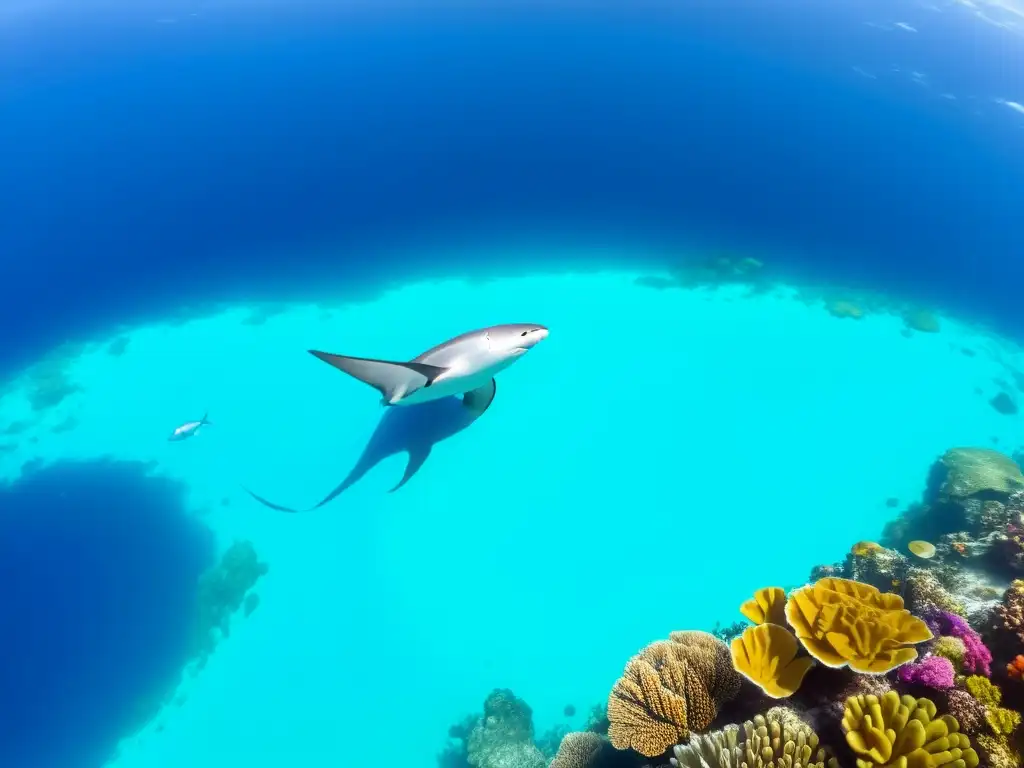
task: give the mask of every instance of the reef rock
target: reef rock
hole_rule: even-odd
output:
[[[483,716],[472,730],[467,741],[468,762],[472,768],[545,768],[547,761],[542,753],[533,742],[532,710],[509,689],[496,689],[486,698]]]

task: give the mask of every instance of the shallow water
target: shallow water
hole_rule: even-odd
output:
[[[1011,342],[945,316],[938,333],[905,332],[901,316],[879,311],[860,319],[836,318],[820,300],[802,298],[788,285],[752,295],[744,286],[651,288],[647,273],[611,273],[411,284],[372,301],[331,306],[235,307],[182,322],[121,329],[68,357],[65,374],[79,389],[56,406],[32,417],[17,388],[2,401],[5,420],[31,419],[18,449],[4,455],[2,467],[13,478],[25,461],[114,460],[150,462],[152,473],[184,484],[188,506],[223,542],[249,539],[270,570],[257,584],[259,608],[240,619],[197,677],[186,677],[166,708],[121,746],[117,766],[202,764],[215,755],[261,766],[287,760],[358,765],[374,760],[400,717],[407,765],[432,766],[450,725],[477,709],[492,687],[510,687],[533,706],[538,733],[559,722],[581,727],[591,705],[602,701],[626,659],[646,643],[681,628],[707,629],[739,619],[735,607],[769,574],[780,585],[802,585],[813,565],[842,559],[853,541],[874,538],[893,513],[886,499],[909,503],[920,498],[929,466],[949,445],[1018,445],[1019,421],[997,412],[988,401],[1011,365],[1024,368],[1024,353]],[[387,458],[339,498],[315,512],[291,516],[257,505],[241,485],[286,505],[309,506],[336,485],[356,461],[382,414],[375,391],[314,359],[307,347],[400,360],[470,327],[541,317],[552,334],[499,377],[498,397],[479,421],[436,446],[423,470],[393,495],[405,457]],[[208,411],[212,424],[188,442],[166,442],[169,414],[191,419]],[[578,707],[573,719],[561,714],[568,702]]]
[[[726,640],[747,626],[739,606],[766,585],[794,591],[824,575],[859,580],[951,633],[947,608],[982,634],[1005,708],[1024,708],[1024,630],[997,612],[1024,571],[1024,497],[1012,496],[1024,445],[1019,406],[1024,391],[1019,224],[1024,218],[1022,12],[1014,2],[695,4],[428,4],[255,0],[138,3],[41,1],[0,8],[0,147],[9,149],[0,165],[0,576],[0,768],[141,768],[401,765],[415,768],[667,768],[669,760],[606,739],[607,754],[584,765],[549,764],[564,731],[590,729],[634,654],[678,630],[713,631]],[[317,360],[308,350],[401,361],[470,329],[517,322],[544,324],[551,335],[498,375],[494,404],[474,420],[458,398],[386,410],[377,391]],[[949,703],[968,691],[907,683],[919,663],[854,676],[800,636],[797,661],[813,667],[803,688],[784,698],[852,766],[836,714],[850,690],[931,696],[980,750],[982,768],[1020,765],[1004,736]],[[485,698],[507,688],[532,708],[532,736],[502,734],[525,764],[484,754]],[[954,503],[941,500],[940,460],[953,447],[996,449],[1013,461],[980,454],[980,491]],[[713,725],[740,724],[776,703],[750,675]],[[290,515],[255,500],[306,510],[345,483],[344,491],[318,509]],[[401,489],[408,451],[430,454]],[[193,437],[171,442],[172,429],[209,416]],[[931,664],[941,645],[908,640]],[[797,621],[775,616],[787,638]]]

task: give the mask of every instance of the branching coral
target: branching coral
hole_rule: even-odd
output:
[[[949,715],[955,718],[959,724],[961,732],[972,736],[980,733],[985,725],[985,707],[966,691],[959,689],[954,689],[946,692],[946,707]]]
[[[735,669],[758,686],[771,698],[784,698],[793,694],[800,686],[804,677],[813,664],[813,660],[807,656],[797,658],[800,646],[795,636],[788,629],[773,623],[765,623],[747,629],[742,635],[731,642],[731,655]]]
[[[980,636],[967,622],[962,616],[945,611],[938,611],[927,616],[926,623],[937,634],[959,638],[964,643],[965,651],[963,662],[963,671],[990,676],[992,657],[991,653],[983,643]]]
[[[874,696],[858,696],[847,699],[842,724],[848,745],[858,756],[856,762],[858,768],[873,768],[880,765],[889,768],[936,768],[941,765],[956,768],[975,768],[979,763],[978,755],[970,746],[968,737],[958,732],[959,726],[956,720],[947,714],[936,718],[937,708],[931,700],[899,695],[895,692],[889,692],[880,699]]]
[[[838,768],[838,764],[819,743],[818,735],[792,711],[782,708],[773,708],[763,715],[758,715],[751,721],[744,722],[742,726],[730,725],[719,731],[693,737],[688,745],[675,747],[671,765],[677,768]]]
[[[973,675],[965,679],[965,688],[974,698],[986,707],[994,707],[998,706],[1001,700],[1001,692],[999,688],[991,683],[988,678],[978,675]]]
[[[933,638],[932,633],[926,625],[904,608],[902,598],[894,594],[883,593],[869,585],[844,579],[824,578],[814,584],[792,591],[786,606],[786,615],[797,636],[809,653],[824,664],[833,667],[848,666],[855,671],[870,674],[883,674],[918,657],[918,651],[911,645]]]
[[[779,625],[785,625],[785,608],[786,598],[785,591],[778,587],[768,587],[757,591],[753,598],[743,603],[740,608],[740,612],[753,623],[758,625],[768,623]]]
[[[985,756],[985,764],[991,768],[1020,768],[1021,763],[1020,757],[1004,739],[985,734],[977,737],[977,745],[979,750]]]
[[[899,668],[897,676],[901,682],[920,685],[940,690],[953,689],[955,682],[955,674],[952,662],[947,658],[940,656],[929,656],[918,663],[905,665]]]
[[[629,660],[623,675],[614,686],[608,701],[609,737],[616,749],[633,749],[648,757],[660,755],[671,745],[687,739],[691,730],[702,730],[710,724],[723,704],[733,698],[739,690],[742,678],[733,668],[728,647],[712,635],[702,632],[673,632],[669,641],[657,641]]]

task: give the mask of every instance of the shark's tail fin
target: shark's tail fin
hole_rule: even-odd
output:
[[[200,422],[201,425],[210,425],[213,423],[209,420],[208,416],[208,412],[205,412]]]

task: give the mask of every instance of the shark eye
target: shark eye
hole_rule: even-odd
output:
[[[529,332],[530,331],[523,331],[521,334],[521,336],[525,337]]]

